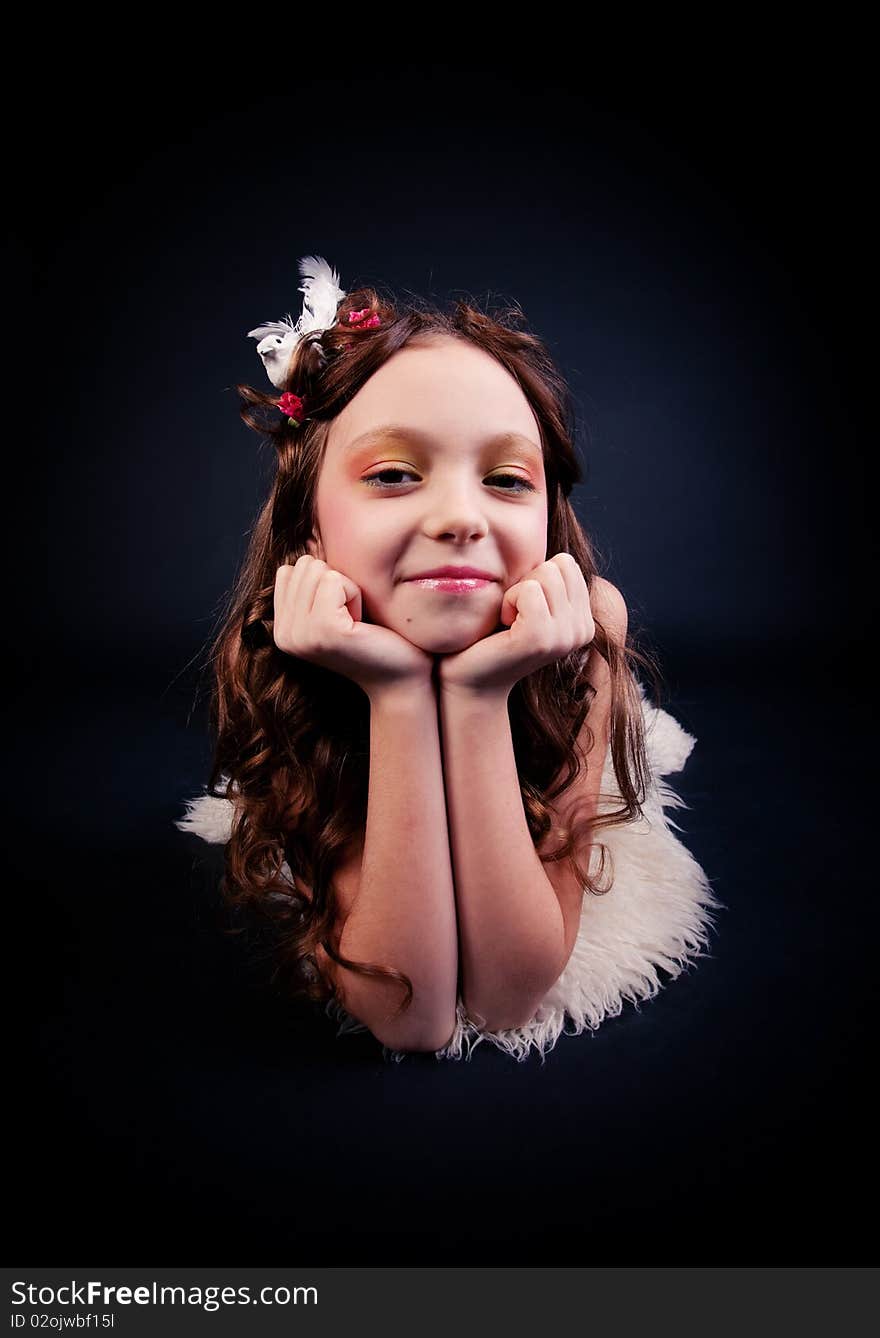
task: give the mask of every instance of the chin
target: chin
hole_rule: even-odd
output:
[[[445,616],[441,613],[430,614],[420,610],[409,618],[402,616],[400,608],[391,609],[384,601],[374,603],[365,593],[362,608],[363,619],[389,628],[426,653],[436,655],[454,654],[465,650],[496,631],[506,630],[499,617],[500,605],[490,612],[485,607],[480,611],[474,609],[469,612],[462,608]],[[469,601],[472,596],[463,596],[462,601]]]
[[[501,625],[493,623],[475,630],[456,629],[441,625],[432,627],[425,621],[417,628],[415,620],[401,627],[396,622],[385,624],[422,650],[432,655],[447,655],[464,651],[496,630]]]
[[[424,637],[412,642],[425,652],[434,655],[446,655],[455,654],[467,649],[479,639],[467,638],[453,638],[446,634],[446,635],[429,638]]]

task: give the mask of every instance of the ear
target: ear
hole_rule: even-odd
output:
[[[307,550],[310,555],[322,561],[326,561],[322,543],[319,537],[313,535],[307,540],[306,545]]]

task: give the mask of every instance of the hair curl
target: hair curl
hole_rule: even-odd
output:
[[[412,983],[404,973],[378,963],[358,963],[341,955],[330,938],[338,910],[332,875],[366,828],[369,775],[369,700],[358,686],[335,674],[330,692],[325,669],[279,651],[272,636],[276,569],[305,553],[314,531],[316,487],[331,422],[379,367],[405,345],[441,335],[470,342],[493,356],[518,381],[540,425],[548,500],[548,553],[570,552],[591,588],[597,569],[596,552],[567,499],[583,475],[574,449],[575,417],[570,390],[543,342],[527,329],[518,304],[491,312],[459,299],[448,313],[414,296],[404,305],[363,286],[342,299],[334,327],[305,335],[294,348],[284,384],[274,395],[237,384],[242,421],[274,444],[278,464],[269,494],[250,531],[247,549],[210,646],[211,724],[216,743],[207,790],[233,802],[233,816],[221,888],[227,907],[253,911],[270,933],[274,982],[281,981],[287,994],[325,1003],[340,993],[317,969],[315,953],[319,944],[333,961],[361,975],[393,977],[406,987],[398,1015],[413,1001]],[[518,681],[508,698],[512,735],[527,825],[537,848],[552,829],[550,802],[567,790],[582,769],[576,743],[596,693],[586,677],[588,656],[582,649]],[[631,629],[621,648],[597,620],[594,643],[609,666],[611,686],[610,747],[622,806],[574,825],[558,848],[540,856],[545,863],[566,858],[587,892],[599,896],[611,890],[614,870],[604,888],[607,846],[603,845],[596,878],[578,864],[574,851],[581,835],[637,818],[645,798],[647,767],[636,664],[647,670],[658,703],[660,676],[653,657],[635,646]],[[289,388],[305,398],[307,419],[296,429],[276,409],[280,393]],[[348,313],[366,308],[380,317],[380,325],[348,324]],[[311,893],[305,897],[292,883],[292,873]]]

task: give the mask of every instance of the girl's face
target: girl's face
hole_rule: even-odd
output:
[[[444,654],[462,650],[498,629],[503,592],[546,559],[547,501],[539,425],[526,398],[514,378],[488,354],[473,345],[443,336],[398,350],[368,381],[331,424],[317,487],[317,556],[361,587],[364,620],[389,627],[428,653]],[[445,565],[476,567],[496,579],[466,594],[448,593],[412,582],[411,577]]]

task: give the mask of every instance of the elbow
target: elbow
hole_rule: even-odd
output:
[[[392,1003],[391,992],[384,981],[377,987],[374,981],[347,980],[338,999],[346,1013],[366,1028],[379,1043],[395,1051],[431,1052],[444,1048],[454,1035],[457,1019],[457,983],[454,971],[442,987],[418,987],[409,1006],[402,1012],[389,1011]],[[398,990],[396,1003],[400,1003]]]
[[[411,1028],[405,1029],[389,1027],[371,1028],[372,1033],[384,1046],[397,1051],[417,1053],[432,1053],[443,1049],[450,1041],[454,1033],[454,1026],[432,1031],[427,1031]]]
[[[399,1045],[395,1048],[416,1053],[435,1053],[445,1048],[450,1042],[454,1034],[454,1028],[446,1028],[431,1035],[420,1035],[405,1045]]]
[[[429,1053],[441,1050],[447,1045],[454,1035],[456,1019],[454,1014],[439,1026],[433,1022],[427,1024],[415,1018],[409,1018],[406,1013],[400,1017],[365,1023],[375,1039],[388,1048],[396,1051]]]
[[[469,1019],[480,1030],[492,1033],[526,1027],[533,1021],[543,1001],[561,974],[554,961],[552,967],[514,985],[510,978],[493,988],[484,983],[480,989],[465,990],[463,1001]]]
[[[543,990],[539,993],[531,993],[527,996],[519,995],[512,999],[509,995],[502,997],[495,996],[488,1000],[464,994],[463,1002],[468,1018],[478,1030],[492,1033],[525,1027],[532,1021],[547,991]]]
[[[533,1020],[540,1004],[540,1000],[526,1010],[489,1010],[484,1023],[482,1019],[484,1014],[467,1009],[468,1016],[481,1031],[495,1033],[504,1031],[524,1028]]]

